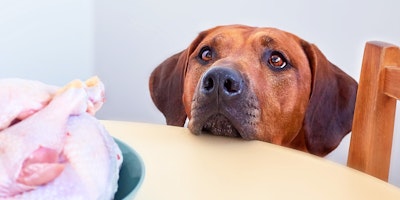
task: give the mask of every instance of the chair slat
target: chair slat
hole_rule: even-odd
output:
[[[389,96],[398,100],[400,99],[400,57],[398,58],[399,62],[397,66],[391,66],[385,67],[385,74],[384,89],[384,93]]]

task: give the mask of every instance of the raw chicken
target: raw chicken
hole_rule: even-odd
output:
[[[25,102],[31,99],[38,103],[27,103],[21,108],[11,100],[8,104],[12,104],[17,111],[1,113],[3,115],[9,113],[13,114],[3,118],[8,125],[2,125],[4,129],[0,133],[0,199],[112,199],[117,189],[117,183],[119,176],[119,171],[123,158],[120,150],[110,135],[92,114],[100,108],[104,100],[104,86],[96,77],[85,82],[74,81],[64,88],[58,90],[52,86],[41,85],[43,91],[36,87],[38,91],[37,96],[27,96],[19,102]],[[13,90],[5,90],[7,95],[12,94]],[[1,107],[7,106],[6,101],[2,101]],[[0,98],[5,94],[0,89]],[[19,86],[17,92],[24,91]],[[19,80],[18,84],[25,83]]]

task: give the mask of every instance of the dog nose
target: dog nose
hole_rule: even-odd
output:
[[[227,97],[232,97],[241,94],[243,87],[243,79],[240,73],[236,70],[231,68],[223,67],[214,67],[207,71],[203,76],[201,83],[201,89],[200,87],[202,93],[208,95],[216,95],[218,94]]]

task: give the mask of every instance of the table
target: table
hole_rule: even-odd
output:
[[[146,173],[144,181],[135,199],[141,200],[166,199],[183,200],[202,199],[247,199],[316,199],[320,200],[337,199],[341,200],[345,199],[364,200],[369,199],[400,200],[400,189],[394,186],[368,175],[328,160],[295,150],[259,141],[247,141],[237,138],[230,138],[205,134],[198,136],[191,134],[187,128],[153,124],[102,120],[102,122],[111,135],[125,142],[138,152],[145,164]]]

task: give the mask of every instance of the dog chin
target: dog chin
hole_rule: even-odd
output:
[[[198,135],[201,133],[207,133],[220,136],[239,137],[241,137],[241,135],[237,129],[236,130],[235,126],[228,118],[221,114],[216,114],[211,116],[201,125],[196,126],[198,127],[189,126],[189,128],[193,133]]]

